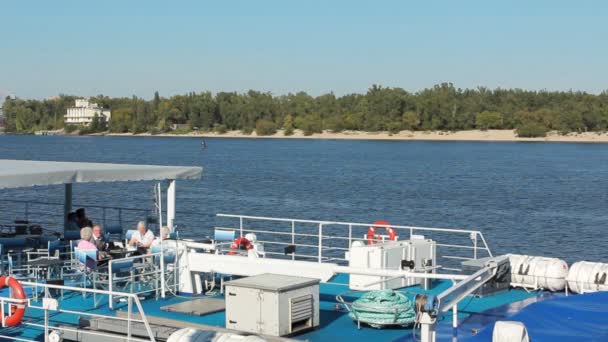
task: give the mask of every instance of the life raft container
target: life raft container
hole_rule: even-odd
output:
[[[26,297],[25,292],[22,286],[15,278],[8,276],[0,276],[0,289],[4,288],[5,286],[9,286],[11,288],[12,292],[11,298],[21,300],[23,300],[19,303],[9,305],[9,309],[11,313],[10,316],[4,317],[4,326],[10,327],[19,325],[21,322],[25,312],[26,302]],[[4,316],[4,308],[1,308],[2,314]]]
[[[395,241],[397,240],[397,236],[395,231],[393,228],[389,227],[390,223],[386,221],[380,220],[375,222],[374,222],[374,226],[371,226],[368,231],[366,236],[369,243],[369,244],[373,244],[377,242],[376,241],[380,240],[380,235],[376,235],[376,230],[377,230],[383,227],[379,227],[375,226],[375,225],[379,225],[386,226],[386,232],[388,236],[390,241]]]
[[[589,262],[585,261],[579,261],[572,265],[569,271],[566,279],[570,290],[575,293],[585,293],[601,291],[608,291],[608,263]]]
[[[251,243],[248,238],[242,237],[241,237],[234,240],[230,247],[233,250],[248,250],[253,249],[253,245]],[[237,253],[234,251],[229,252],[230,255],[234,255]]]
[[[511,286],[536,289],[545,289],[553,292],[565,290],[566,285],[566,278],[569,271],[568,265],[563,259],[535,256],[508,254],[511,267]]]

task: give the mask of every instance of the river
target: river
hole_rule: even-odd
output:
[[[0,135],[0,159],[21,159],[204,166],[203,180],[178,182],[177,210],[203,212],[198,218],[176,217],[184,236],[198,236],[218,222],[214,215],[219,212],[295,218],[368,222],[383,219],[395,224],[476,229],[482,231],[495,254],[510,252],[562,257],[568,260],[605,260],[608,237],[608,146],[602,144],[454,142],[426,142],[207,138],[207,149],[201,149],[201,138],[24,136]],[[79,184],[74,187],[74,202],[115,206],[150,207],[152,183],[119,183]],[[60,186],[43,188],[3,190],[0,198],[7,198],[59,202],[64,196]]]

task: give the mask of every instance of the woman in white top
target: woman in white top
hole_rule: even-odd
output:
[[[142,254],[146,254],[151,245],[154,240],[154,236],[153,232],[147,229],[144,221],[140,221],[137,226],[137,230],[132,236],[128,244],[137,247],[140,252],[146,252]]]

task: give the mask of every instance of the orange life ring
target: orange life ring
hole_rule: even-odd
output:
[[[380,239],[380,235],[376,235],[376,230],[382,227],[371,226],[368,231],[367,233],[367,237],[369,244],[373,244],[378,240]],[[396,241],[397,237],[396,233],[394,229],[390,227],[386,227],[386,231],[389,237],[389,240]],[[375,222],[374,221],[374,225],[379,225],[388,226],[390,223],[386,221],[380,220]]]
[[[242,246],[246,250],[248,250],[253,249],[253,245],[251,243],[248,239],[244,237],[241,237],[234,240],[230,247],[231,249],[236,250],[241,249]],[[237,253],[233,251],[232,251],[228,253],[231,255],[235,255]]]
[[[9,286],[12,291],[12,298],[22,300],[21,303],[14,304],[10,304],[9,307],[11,311],[11,315],[4,318],[4,322],[5,326],[10,327],[19,325],[21,322],[25,312],[26,302],[25,300],[26,298],[25,292],[21,284],[15,279],[9,276],[0,276],[0,289],[4,288],[5,286]],[[1,308],[2,314],[4,316],[4,308]]]

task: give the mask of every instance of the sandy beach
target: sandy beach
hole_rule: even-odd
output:
[[[442,131],[404,131],[394,134],[387,132],[375,132],[345,131],[337,133],[327,131],[307,136],[297,129],[292,136],[285,136],[280,129],[276,134],[268,136],[259,136],[254,132],[251,134],[245,134],[240,131],[231,131],[221,134],[210,132],[193,132],[185,134],[157,134],[153,136],[170,137],[203,137],[226,138],[257,138],[280,139],[323,139],[346,140],[388,140],[411,141],[497,141],[513,142],[517,141],[526,142],[561,142],[584,143],[608,143],[608,133],[587,132],[583,133],[572,133],[565,135],[560,134],[557,132],[549,132],[546,137],[538,138],[521,138],[517,136],[514,130],[472,130],[452,132]],[[95,135],[118,136],[152,136],[148,133],[134,135],[130,133],[118,134],[109,133],[107,134],[95,134]]]

